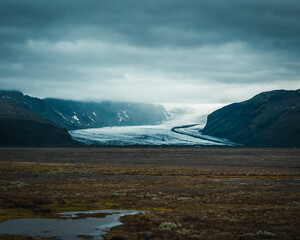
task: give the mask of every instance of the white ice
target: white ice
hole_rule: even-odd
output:
[[[204,136],[200,131],[206,124],[207,115],[214,110],[222,106],[220,105],[205,105],[165,105],[165,108],[170,111],[175,108],[182,108],[185,113],[157,125],[129,126],[121,126],[97,128],[70,131],[71,136],[76,140],[89,144],[112,145],[191,145],[195,146],[199,145],[235,145],[226,139],[220,139],[209,136]],[[198,124],[192,127],[175,129],[177,132],[170,130],[174,127],[186,125],[192,125],[194,124]]]

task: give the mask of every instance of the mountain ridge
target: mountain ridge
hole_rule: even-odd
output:
[[[280,146],[284,147],[289,146],[300,146],[300,89],[296,90],[277,90],[261,93],[256,95],[250,99],[245,101],[228,105],[211,113],[208,117],[206,126],[203,128],[202,133],[205,134],[228,139],[235,142],[251,146]]]
[[[158,105],[142,103],[116,102],[109,101],[99,102],[90,102],[82,101],[66,100],[51,98],[41,99],[25,95],[21,92],[17,91],[10,91],[0,90],[0,97],[4,97],[13,99],[18,102],[27,104],[30,110],[50,120],[59,126],[67,129],[68,130],[73,130],[91,128],[96,128],[110,126],[122,126],[143,125],[147,124],[152,125],[166,120],[170,115],[164,108],[162,105]]]
[[[20,146],[25,145],[73,145],[77,143],[77,142],[73,140],[65,128],[57,127],[57,126],[49,120],[31,111],[26,104],[18,102],[12,99],[6,98],[0,98],[0,145],[16,145]]]

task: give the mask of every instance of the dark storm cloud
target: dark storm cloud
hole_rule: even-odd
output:
[[[152,1],[130,0],[123,1],[75,0],[70,1],[52,0],[1,0],[0,6],[0,84],[6,88],[19,88],[30,93],[48,96],[59,96],[64,92],[62,97],[85,98],[84,91],[92,98],[108,98],[150,101],[199,100],[217,101],[234,100],[243,96],[243,91],[236,93],[236,89],[247,87],[250,94],[273,87],[292,87],[299,83],[300,63],[299,57],[300,49],[300,0],[264,0],[190,1],[168,0]],[[225,93],[215,96],[215,90],[222,87]],[[146,94],[144,89],[151,89],[151,93]],[[234,96],[228,99],[225,94]],[[86,85],[83,92],[82,83]],[[58,88],[70,89],[63,91]]]
[[[289,0],[285,1],[279,0],[248,1],[242,0],[212,1],[184,1],[180,0],[144,1],[136,0],[116,1],[85,1],[81,0],[63,1],[28,0],[24,1],[17,0],[2,0],[0,4],[1,24],[1,40],[23,41],[29,38],[42,38],[56,40],[75,37],[86,38],[104,37],[104,33],[118,38],[109,40],[117,41],[121,39],[130,43],[151,46],[163,45],[196,46],[203,44],[213,44],[236,41],[246,41],[252,44],[284,48],[295,47],[299,51],[300,31],[299,17],[300,13],[300,2],[296,0]]]

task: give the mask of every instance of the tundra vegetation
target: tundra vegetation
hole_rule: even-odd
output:
[[[91,148],[0,148],[0,221],[17,218],[32,217],[40,217],[59,218],[58,212],[97,209],[143,209],[152,211],[121,217],[123,224],[113,228],[103,237],[107,240],[117,235],[129,240],[144,239],[145,234],[151,232],[151,239],[222,239],[226,240],[237,239],[299,239],[300,233],[300,198],[299,194],[300,166],[300,150],[283,148],[279,149],[271,148],[119,148]],[[0,239],[31,240],[43,240],[51,238],[7,235],[2,234]],[[92,217],[104,217],[96,214]],[[82,236],[84,240],[90,236]],[[84,214],[78,217],[88,217]]]

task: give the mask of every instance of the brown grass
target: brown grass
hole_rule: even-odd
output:
[[[12,218],[35,217],[59,217],[55,214],[62,211],[114,208],[154,210],[149,212],[121,218],[124,224],[113,229],[105,236],[106,240],[116,235],[132,240],[142,239],[146,232],[151,231],[154,235],[154,239],[272,239],[299,239],[300,234],[299,225],[300,199],[299,195],[300,163],[300,153],[299,149],[235,148],[67,148],[7,149],[0,149],[0,222]],[[180,223],[181,227],[169,230],[158,227],[165,222]],[[36,239],[21,237],[0,235],[0,239]]]

